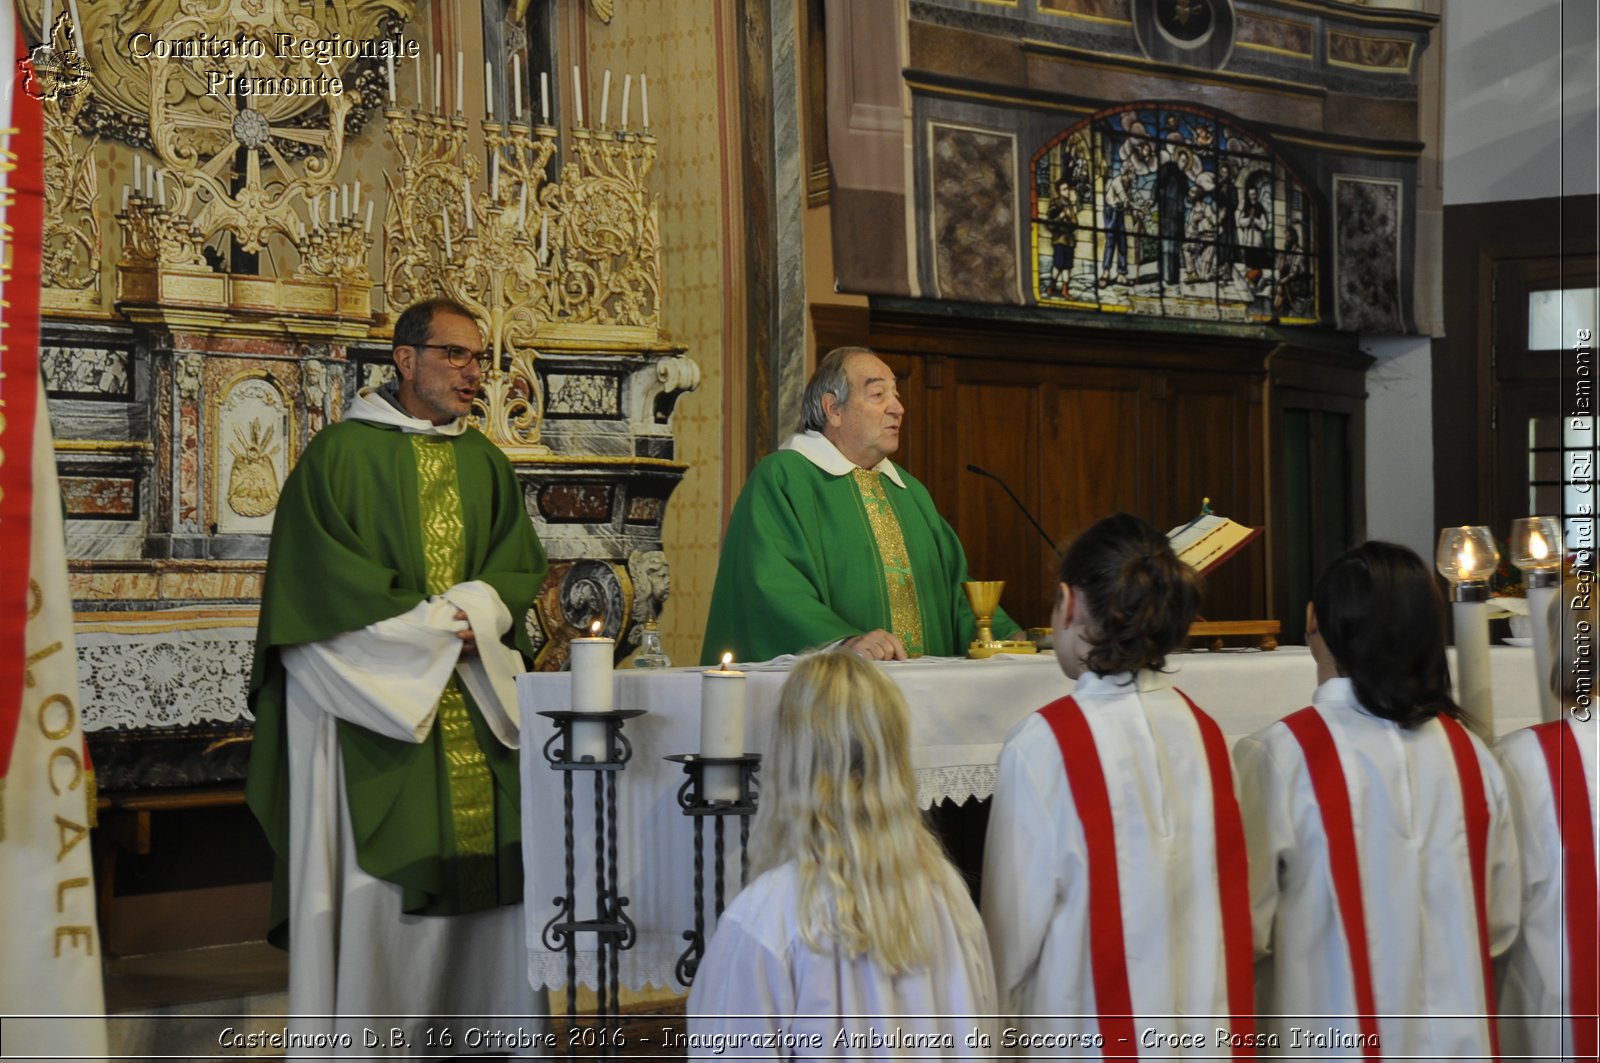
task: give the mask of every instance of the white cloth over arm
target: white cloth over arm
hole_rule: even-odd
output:
[[[423,742],[433,726],[439,696],[459,661],[463,622],[453,620],[458,604],[440,596],[369,627],[283,650],[291,772],[290,1031],[304,1036],[350,1036],[352,1055],[438,1055],[518,1046],[520,1038],[544,1028],[545,994],[533,992],[526,978],[522,905],[505,906],[459,916],[413,916],[402,912],[400,887],[372,876],[357,865],[336,726],[341,719],[400,741]],[[382,1031],[381,1047],[363,1042],[366,1029]],[[378,956],[407,956],[405,965],[378,963]],[[404,1045],[389,1040],[390,1028],[403,1030]],[[491,1038],[470,1044],[475,1029]],[[490,640],[477,626],[480,647]]]

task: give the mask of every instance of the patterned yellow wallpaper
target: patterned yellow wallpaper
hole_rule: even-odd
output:
[[[725,197],[721,78],[737,76],[730,68],[724,74],[717,29],[724,14],[721,0],[629,0],[607,26],[585,14],[591,85],[599,85],[606,67],[613,71],[613,93],[625,72],[649,76],[653,128],[660,140],[655,184],[660,194],[663,259],[662,315],[665,328],[700,366],[704,375],[699,390],[680,401],[674,415],[678,459],[691,467],[669,503],[662,542],[672,568],[672,592],[661,619],[666,651],[677,665],[697,663],[715,574],[722,521],[724,251],[721,238],[724,210],[733,209]]]

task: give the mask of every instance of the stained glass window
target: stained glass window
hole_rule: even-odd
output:
[[[1260,137],[1202,109],[1183,105],[1151,104],[1102,112],[1062,132],[1033,155],[1034,294],[1042,305],[1213,321],[1308,324],[1320,321],[1316,216],[1313,196]]]

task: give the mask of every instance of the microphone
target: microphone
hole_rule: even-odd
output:
[[[988,478],[999,484],[1026,518],[1038,531],[1041,536],[1053,551],[1057,545],[1050,535],[1005,482],[995,474],[973,464],[969,463],[966,467],[966,471]]]

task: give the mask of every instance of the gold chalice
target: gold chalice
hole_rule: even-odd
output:
[[[998,653],[1027,654],[1036,653],[1037,649],[1033,642],[1026,640],[999,640],[994,637],[992,629],[992,619],[999,606],[1002,592],[1005,585],[1005,581],[966,581],[961,586],[976,617],[977,627],[976,637],[969,646],[968,658],[987,658]]]

